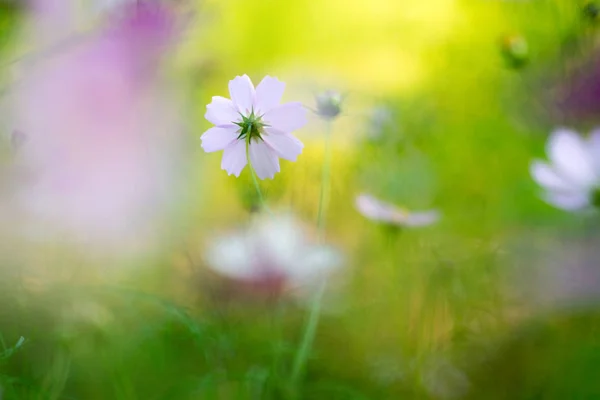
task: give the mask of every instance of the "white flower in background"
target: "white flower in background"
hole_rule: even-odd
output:
[[[270,288],[277,292],[286,289],[300,289],[316,284],[342,265],[342,257],[338,252],[329,246],[314,244],[308,241],[299,223],[289,216],[263,216],[255,218],[246,231],[219,238],[214,242],[207,253],[206,259],[210,268],[225,276],[244,282],[261,284],[266,283],[270,284]]]
[[[391,204],[382,201],[368,194],[362,194],[356,197],[356,207],[362,215],[371,220],[400,226],[411,227],[425,226],[430,225],[438,221],[440,217],[439,211],[433,210],[418,212],[410,212],[407,210],[399,208]]]
[[[547,145],[548,163],[538,160],[532,162],[530,170],[534,180],[545,189],[543,199],[558,208],[571,211],[583,209],[600,203],[600,130],[593,131],[588,140],[581,138],[576,132],[566,129],[558,129],[549,137]]]
[[[216,126],[205,132],[201,137],[203,149],[207,152],[224,151],[221,166],[229,174],[238,177],[248,162],[248,154],[253,168],[260,179],[271,178],[280,171],[279,157],[295,162],[304,145],[290,133],[307,124],[306,112],[301,103],[296,102],[280,104],[285,87],[284,83],[273,77],[266,76],[255,89],[248,75],[234,77],[229,83],[230,100],[216,95],[208,106],[205,118]]]
[[[328,90],[322,93],[321,93],[316,96],[316,105],[317,109],[316,111],[319,116],[325,119],[331,120],[336,118],[341,112],[341,108],[343,99],[340,93],[336,91],[332,90]]]

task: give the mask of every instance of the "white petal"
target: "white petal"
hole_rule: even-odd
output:
[[[415,227],[431,225],[439,220],[441,214],[436,210],[432,210],[413,213],[377,199],[371,195],[361,194],[355,199],[356,207],[363,216],[375,221],[381,221],[400,226]]]
[[[590,154],[586,148],[583,140],[574,132],[566,129],[562,129],[554,132],[550,138],[548,146],[548,153],[551,160],[554,164],[557,172],[569,180],[581,187],[588,188],[594,185],[598,179],[594,171]]]
[[[376,221],[397,222],[399,210],[396,210],[394,206],[383,202],[370,195],[364,194],[360,194],[355,201],[357,210],[365,217]]]
[[[285,88],[285,84],[277,79],[266,75],[256,88],[256,99],[255,104],[256,110],[255,110],[258,115],[262,115],[279,104],[283,95]]]
[[[256,240],[256,246],[264,250],[265,256],[271,263],[275,267],[283,271],[288,269],[288,266],[296,260],[304,246],[304,242],[302,229],[292,218],[285,216],[278,216],[276,217],[268,216],[268,218],[262,217],[251,231],[254,232],[253,236]]]
[[[208,130],[201,136],[202,144],[202,148],[207,152],[211,152],[223,150],[230,144],[237,139],[238,135],[237,130],[237,126],[233,125],[225,127],[214,127]]]
[[[229,175],[234,174],[237,178],[246,165],[247,161],[245,145],[245,140],[236,140],[224,149],[223,156],[221,164],[221,168],[227,171]]]
[[[544,195],[545,201],[558,208],[569,211],[581,210],[589,206],[590,204],[588,196],[584,192],[576,193],[577,192],[569,193],[550,192]]]
[[[304,146],[302,142],[290,134],[281,133],[271,128],[265,128],[266,133],[263,137],[264,141],[272,148],[275,150],[280,157],[290,161],[296,161],[297,157],[301,154]]]
[[[231,98],[238,111],[244,115],[248,115],[252,111],[255,97],[255,90],[251,81],[247,74],[242,76],[238,76],[229,82],[229,90]]]
[[[403,223],[404,225],[412,227],[417,227],[430,225],[439,221],[440,217],[440,213],[436,210],[429,210],[431,211],[414,212],[410,212],[406,217]]]
[[[251,142],[249,150],[251,163],[254,170],[259,178],[262,179],[268,178],[273,179],[275,173],[280,171],[279,161],[275,151],[267,146],[262,140]]]
[[[287,103],[273,108],[271,110],[264,114],[263,120],[271,127],[277,130],[285,133],[289,133],[300,128],[307,123],[306,111],[301,103]]]
[[[214,96],[211,103],[207,105],[207,110],[205,116],[206,119],[217,126],[222,125],[230,124],[233,122],[237,122],[241,121],[241,117],[231,100],[225,98],[220,96]]]
[[[541,186],[547,189],[562,191],[570,191],[577,190],[577,187],[572,182],[568,181],[562,176],[556,173],[554,169],[546,163],[536,160],[530,164],[530,172],[534,180]]]
[[[299,255],[297,261],[289,266],[288,276],[295,284],[300,285],[324,278],[342,265],[343,260],[341,254],[332,248],[324,246],[311,246],[304,249]]]
[[[207,252],[206,259],[208,266],[215,271],[221,274],[238,279],[252,279],[256,274],[256,270],[252,253],[250,246],[246,237],[238,235],[221,238],[213,244]]]

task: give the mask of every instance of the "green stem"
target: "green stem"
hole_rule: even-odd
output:
[[[320,239],[323,239],[325,228],[325,216],[328,203],[328,199],[330,183],[331,156],[331,147],[332,125],[331,121],[327,121],[327,126],[325,142],[324,161],[322,171],[322,178],[317,217],[317,226],[319,233]]]
[[[314,342],[321,312],[321,306],[327,283],[325,278],[320,284],[318,289],[314,296],[310,309],[303,336],[294,361],[291,380],[293,386],[296,388],[301,378],[307,363],[308,358]],[[322,241],[324,237],[325,225],[326,204],[330,185],[331,149],[332,123],[328,121],[327,126],[325,149],[323,168],[317,219],[317,225],[319,233],[319,239]]]
[[[302,340],[294,361],[291,380],[293,385],[296,386],[301,378],[303,373],[315,338],[320,315],[322,299],[326,286],[326,280],[323,280],[318,290],[313,299],[311,306]]]
[[[246,152],[247,162],[249,167],[253,182],[259,198],[259,200],[263,208],[269,213],[272,213],[266,204],[263,196],[253,167],[251,162],[249,149],[250,145],[250,135],[248,135],[246,141]]]

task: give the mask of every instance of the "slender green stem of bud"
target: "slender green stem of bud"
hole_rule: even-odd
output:
[[[296,389],[304,371],[316,334],[321,313],[321,306],[324,293],[328,282],[324,278],[319,286],[317,291],[314,296],[307,320],[303,336],[294,361],[291,380],[294,389]],[[328,121],[327,126],[324,162],[322,172],[322,178],[318,210],[317,223],[319,234],[319,240],[322,241],[325,235],[325,220],[326,208],[330,183],[331,155],[332,122]]]
[[[315,294],[311,305],[303,336],[294,361],[291,380],[294,388],[296,388],[302,376],[315,338],[321,312],[321,305],[326,286],[326,280],[323,280],[320,284],[318,290]]]
[[[330,178],[331,160],[332,156],[331,148],[332,122],[327,121],[326,125],[327,127],[325,140],[324,161],[322,171],[322,179],[321,184],[317,218],[317,226],[319,233],[320,240],[324,239],[325,231],[325,215],[329,200]]]

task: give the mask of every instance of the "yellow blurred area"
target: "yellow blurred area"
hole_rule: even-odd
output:
[[[422,54],[442,44],[453,31],[462,16],[455,0],[430,0],[425,2],[417,0],[394,1],[384,0],[359,1],[329,0],[324,1],[304,0],[281,1],[209,0],[201,3],[202,16],[197,31],[192,33],[183,54],[184,60],[204,61],[206,56],[216,63],[219,78],[228,79],[238,74],[248,73],[255,79],[265,74],[275,74],[286,80],[291,70],[295,76],[300,71],[307,76],[318,75],[320,80],[330,78],[348,89],[366,95],[383,95],[413,88],[426,78],[427,71]]]

